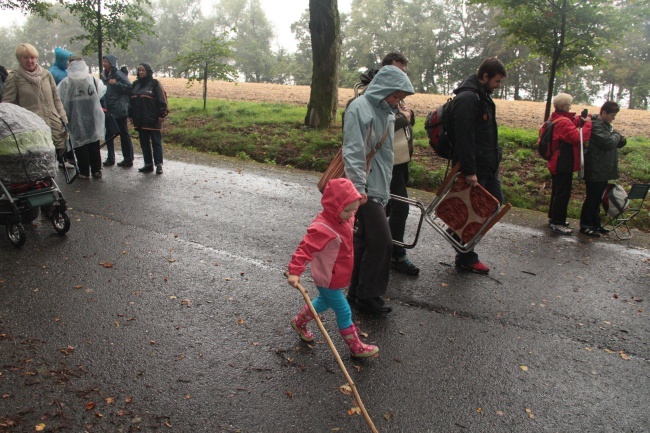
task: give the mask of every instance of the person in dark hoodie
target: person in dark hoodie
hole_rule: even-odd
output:
[[[497,141],[498,136],[495,105],[491,97],[492,92],[500,86],[503,79],[507,76],[505,66],[498,58],[487,58],[480,65],[477,72],[464,80],[459,87],[454,90],[456,96],[452,102],[454,128],[455,146],[453,164],[460,162],[460,170],[468,184],[473,187],[480,184],[502,204],[503,195],[498,172],[502,153]],[[487,274],[490,270],[486,265],[479,261],[478,255],[473,251],[457,253],[455,261],[457,268],[480,274]]]
[[[66,49],[60,47],[56,47],[54,52],[55,54],[55,60],[53,66],[49,70],[53,77],[57,85],[65,78],[67,77],[67,71],[69,63],[69,58],[74,54]]]
[[[128,79],[117,67],[117,58],[110,54],[103,57],[102,61],[103,71],[100,77],[106,86],[107,91],[104,97],[104,102],[109,114],[115,119],[119,129],[123,160],[116,165],[126,168],[133,166],[133,147],[127,124],[128,117],[129,99],[132,88],[131,82]],[[109,139],[106,143],[108,153],[107,158],[102,165],[106,166],[111,166],[115,164],[115,158],[114,139]]]
[[[162,123],[168,112],[168,107],[166,95],[160,82],[153,78],[153,71],[149,63],[143,62],[137,68],[137,79],[133,84],[129,107],[129,116],[132,120],[134,127],[138,132],[144,160],[144,166],[138,170],[144,173],[153,172],[155,164],[156,174],[163,174]]]
[[[4,93],[5,83],[6,80],[8,76],[8,72],[6,68],[5,67],[0,65],[0,102],[2,101]]]

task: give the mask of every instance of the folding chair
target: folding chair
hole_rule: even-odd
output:
[[[458,252],[467,252],[472,250],[489,230],[507,213],[511,206],[509,202],[501,207],[499,201],[480,185],[472,188],[466,182],[464,177],[459,170],[461,166],[457,163],[435,194],[437,195],[427,207],[417,200],[391,195],[391,199],[404,202],[420,209],[420,216],[414,240],[411,244],[407,244],[393,240],[393,243],[408,249],[413,248],[417,243],[421,230],[422,222],[425,221],[444,237]]]
[[[611,212],[606,208],[605,210],[610,218],[603,227],[612,230],[619,240],[629,240],[632,236],[628,223],[639,214],[641,210],[650,189],[650,184],[633,184],[627,196],[626,205],[619,209],[617,207],[615,212]]]

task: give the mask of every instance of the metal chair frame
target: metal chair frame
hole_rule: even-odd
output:
[[[630,189],[624,210],[614,217],[609,217],[609,220],[602,227],[612,230],[619,240],[631,240],[632,234],[628,223],[640,213],[646,198],[650,189],[650,184],[633,184]],[[633,207],[629,205],[633,200],[638,203]]]
[[[419,220],[413,242],[409,244],[393,240],[393,244],[400,246],[407,249],[411,249],[415,247],[418,241],[421,231],[423,221],[425,221],[439,233],[459,252],[465,252],[472,251],[483,237],[508,211],[512,206],[508,203],[502,206],[497,205],[491,215],[486,219],[481,228],[470,240],[464,243],[460,240],[458,236],[436,212],[438,207],[443,201],[461,175],[459,170],[460,166],[457,163],[437,191],[436,196],[430,204],[426,205],[421,202],[414,199],[391,195],[391,199],[409,204],[409,205],[417,208],[420,212]]]

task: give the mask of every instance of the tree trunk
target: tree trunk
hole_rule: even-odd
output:
[[[339,63],[341,46],[340,33],[340,22],[337,0],[309,0],[310,20],[309,24],[313,56],[313,65],[310,98],[305,119],[305,125],[316,128],[328,128],[336,118],[338,101]]]
[[[206,59],[205,67],[203,77],[203,110],[206,111],[207,105],[207,87],[208,73],[209,61]]]
[[[101,0],[98,0],[97,5],[97,13],[96,11],[97,19],[97,26],[98,56],[100,76],[103,70],[102,63],[103,58],[102,45],[103,45],[102,30]]]
[[[548,86],[545,114],[543,121],[546,121],[550,115],[554,88],[555,78],[558,66],[562,53],[564,47],[566,30],[566,17],[567,1],[564,0],[561,10],[561,26],[557,36],[559,36],[554,51],[552,61]]]

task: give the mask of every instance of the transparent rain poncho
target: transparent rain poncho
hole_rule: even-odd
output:
[[[91,76],[88,72],[88,68],[84,61],[77,60],[70,63],[68,70],[68,76],[58,86],[58,93],[68,118],[68,127],[73,148],[104,139],[105,134],[105,115],[101,107],[100,99],[106,93],[106,88],[102,81]]]

